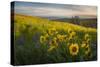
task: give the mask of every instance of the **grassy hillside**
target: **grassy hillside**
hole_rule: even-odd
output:
[[[86,27],[97,28],[97,18],[89,18],[85,19],[79,18],[78,19],[77,23],[75,23],[75,18],[63,18],[59,19],[52,19],[56,21],[67,22],[79,25]]]
[[[92,60],[96,60],[96,54],[97,36],[97,30],[93,28],[88,28],[76,25],[69,23],[55,21],[51,21],[47,19],[37,17],[21,15],[17,14],[15,14],[14,19],[14,36],[15,54],[15,64],[35,64],[48,63],[65,62],[82,61]]]

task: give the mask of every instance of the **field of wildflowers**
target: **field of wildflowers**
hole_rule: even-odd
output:
[[[14,33],[14,50],[15,54],[14,57],[15,63],[16,65],[31,64],[37,64],[52,63],[71,62],[88,61],[96,60],[97,58],[97,29],[93,28],[90,28],[77,25],[65,22],[51,21],[50,20],[37,17],[26,16],[24,15],[15,14],[14,19],[14,32],[11,33]]]

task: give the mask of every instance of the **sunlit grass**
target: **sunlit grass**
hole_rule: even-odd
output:
[[[76,25],[69,23],[65,22],[51,21],[50,20],[37,17],[26,16],[22,15],[15,14],[14,19],[14,27],[15,47],[15,64],[31,64],[46,63],[65,62],[82,61],[89,60],[93,60],[97,59],[93,57],[96,57],[96,46],[94,49],[94,45],[98,45],[96,44],[97,34],[97,30],[94,28],[87,28],[82,26]]]

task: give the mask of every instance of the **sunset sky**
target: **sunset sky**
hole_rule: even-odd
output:
[[[77,16],[89,18],[95,18],[97,15],[97,7],[95,6],[90,6],[76,5],[71,5],[67,4],[69,5],[65,4],[57,4],[43,3],[39,3],[33,2],[35,3],[27,2],[15,2],[15,13],[20,14],[29,15],[34,16],[49,17],[68,17]]]

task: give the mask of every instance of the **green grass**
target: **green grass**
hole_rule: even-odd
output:
[[[92,60],[96,60],[97,54],[96,55],[97,49],[98,48],[93,46],[97,45],[97,33],[96,29],[92,28],[88,28],[76,25],[69,23],[54,21],[50,21],[50,20],[37,17],[27,16],[23,15],[15,14],[14,19],[14,46],[15,56],[14,60],[16,65],[31,64],[38,64],[51,63],[68,62],[86,61]],[[82,43],[86,34],[90,35],[89,36],[90,41],[88,42],[89,46],[90,50],[91,49],[89,53],[88,54],[84,56],[84,52],[87,50],[85,48],[81,48]],[[77,55],[73,56],[70,53],[70,52],[69,48],[71,44],[76,44],[74,43],[78,44],[79,49]],[[66,39],[63,38],[63,41],[55,40],[57,45],[56,47],[55,43],[51,44],[49,43],[52,42],[54,38],[57,38],[57,35],[65,36]],[[42,36],[47,39],[41,43],[40,39],[41,37]],[[74,32],[75,34],[76,35],[72,35],[73,34],[68,32]],[[91,52],[92,56],[90,57],[89,55]],[[48,37],[45,36],[48,34]],[[55,47],[52,49],[50,48]],[[73,36],[72,38],[71,35]],[[48,50],[51,49],[50,51]],[[71,38],[70,40],[70,36]],[[61,40],[61,37],[60,38]]]

